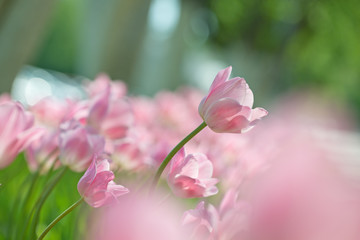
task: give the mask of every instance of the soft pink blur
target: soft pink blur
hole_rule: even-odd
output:
[[[205,155],[200,153],[186,155],[183,147],[173,158],[171,161],[170,169],[168,175],[168,184],[172,190],[177,196],[185,198],[206,197],[214,195],[219,191],[215,185],[219,180],[212,178],[213,171],[213,167],[211,161],[209,161]]]
[[[55,99],[51,97],[46,97],[38,102],[33,106],[29,109],[34,115],[37,122],[50,128],[58,128],[61,123],[68,117],[69,111],[71,109],[71,105],[70,102]]]
[[[11,97],[10,94],[6,93],[4,93],[0,95],[0,104],[6,102],[11,101]]]
[[[43,131],[42,129],[35,128],[33,127],[34,121],[33,115],[25,111],[21,104],[17,102],[6,101],[0,104],[0,168],[3,168],[7,166],[13,161],[20,151],[24,150],[31,142],[35,140],[40,136]]]
[[[104,208],[102,212],[98,212],[93,215],[89,233],[86,239],[95,240],[116,240],[120,239],[129,240],[147,240],[151,239],[162,240],[181,240],[188,239],[189,235],[184,232],[180,224],[181,212],[175,204],[169,201],[165,201],[156,194],[154,193],[150,196],[146,194],[139,194],[130,194],[119,199],[119,203],[116,205],[108,208]]]
[[[111,88],[111,95],[115,98],[120,98],[124,97],[127,93],[127,89],[126,84],[122,82],[117,80],[112,81],[106,74],[102,73],[96,77],[94,81],[90,82],[85,82],[85,88],[91,98],[107,90],[105,89],[109,87]]]
[[[277,155],[280,162],[269,170],[253,188],[253,214],[250,223],[250,234],[252,239],[261,240],[301,240],[305,239],[312,240],[324,239],[331,240],[345,239],[350,240],[355,240],[360,238],[360,195],[359,189],[354,184],[344,177],[332,163],[326,160],[326,155],[322,154],[320,150],[309,146],[309,142],[302,141],[298,146],[287,146],[286,150]]]
[[[185,229],[190,233],[189,239],[199,240],[204,239],[215,239],[217,228],[218,228],[219,216],[217,211],[213,205],[209,204],[206,207],[204,201],[200,201],[196,208],[186,211],[183,215],[182,220],[182,224]]]
[[[195,209],[192,209],[185,212],[182,219],[182,224],[191,234],[191,239],[198,240],[204,239],[209,240],[238,240],[247,239],[246,236],[248,228],[248,219],[250,215],[251,206],[247,203],[239,200],[236,191],[230,189],[224,196],[218,209],[211,204],[205,204],[203,201],[198,204]]]
[[[95,133],[90,129],[83,126],[75,120],[71,120],[62,124],[61,127],[59,139],[60,156],[59,157],[63,165],[68,166],[71,170],[79,172],[86,170],[89,166],[94,156],[95,155],[99,155],[103,154],[105,142],[103,137]]]
[[[127,100],[123,98],[113,98],[111,95],[111,89],[109,84],[108,86],[104,91],[93,97],[90,101],[89,113],[87,119],[87,124],[95,129],[100,133],[101,133],[108,138],[113,140],[120,139],[126,136],[128,130],[133,122],[133,115],[131,107]]]
[[[263,117],[267,115],[267,111],[262,108],[258,108],[252,109],[254,98],[253,93],[244,79],[239,77],[229,79],[232,69],[231,66],[220,71],[216,76],[210,88],[208,95],[204,97],[199,106],[199,113],[203,119],[213,131],[221,133],[242,133],[249,130]]]
[[[40,137],[33,142],[25,151],[26,156],[26,160],[31,171],[39,170],[43,173],[47,172],[54,165],[55,169],[59,164],[55,162],[59,156],[58,143],[59,131],[54,131],[48,130],[43,132]]]
[[[79,181],[78,186],[78,190],[80,194],[85,200],[88,204],[95,208],[100,207],[105,205],[114,204],[117,202],[119,197],[129,192],[129,190],[121,185],[117,185],[113,180],[114,179],[114,175],[112,171],[110,171],[110,165],[108,160],[103,158],[99,158],[95,156],[93,159],[91,164],[83,176]]]

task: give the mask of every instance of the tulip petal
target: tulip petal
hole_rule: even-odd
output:
[[[104,92],[95,97],[93,102],[90,107],[89,114],[87,120],[87,124],[93,127],[98,130],[100,130],[101,126],[101,124],[104,120],[108,111],[109,106],[110,90],[110,84],[108,84]]]
[[[96,175],[96,168],[95,161],[93,158],[93,160],[91,163],[91,164],[79,181],[77,187],[79,192],[81,196],[84,196],[85,193],[89,187],[91,183],[94,179]]]
[[[184,176],[190,177],[196,179],[194,178],[198,178],[199,172],[199,168],[198,164],[197,159],[194,159],[193,155],[189,155],[185,158],[184,162],[184,166],[180,169],[182,170],[177,174]]]
[[[187,198],[202,197],[204,192],[205,192],[205,186],[201,185],[198,180],[185,176],[179,176],[175,178],[174,186],[173,190],[177,193],[177,195]]]
[[[246,86],[247,85],[245,80],[241,78],[237,77],[229,80],[215,88],[214,90],[210,92],[203,103],[203,105],[199,105],[199,112],[203,117],[202,113],[204,113],[209,106],[220,99],[225,98],[232,98],[238,100],[239,102],[243,102],[245,98],[247,89]]]
[[[228,80],[230,76],[232,70],[232,66],[230,66],[226,68],[220,71],[219,71],[214,80],[211,86],[210,87],[210,92],[220,85],[221,84]]]
[[[256,109],[252,109],[251,114],[250,122],[251,120],[251,122],[255,120],[258,120],[268,115],[268,111],[262,108],[254,108]]]
[[[194,157],[197,158],[199,167],[199,173],[198,178],[200,179],[204,179],[211,178],[213,174],[213,166],[212,164],[207,158],[204,154],[198,153],[200,154],[194,154]]]
[[[184,164],[183,159],[184,161],[185,155],[185,149],[183,148],[181,148],[175,155],[172,159],[171,161],[170,172],[171,173],[176,173],[176,169],[177,169],[181,168]]]
[[[241,105],[246,106],[250,108],[254,107],[253,106],[254,100],[254,96],[252,91],[249,87],[247,83],[246,86],[246,90],[244,98],[243,98],[239,101]]]
[[[226,120],[232,117],[241,111],[243,107],[236,100],[229,98],[223,98],[215,102],[210,106],[209,107],[204,117],[207,121],[207,124],[214,125],[218,125],[216,124],[211,124],[220,120],[221,121]]]

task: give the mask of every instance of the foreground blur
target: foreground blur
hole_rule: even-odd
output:
[[[19,125],[19,132],[31,132],[31,142],[21,142],[21,147],[14,150],[15,154],[8,150],[0,152],[5,158],[0,175],[1,187],[4,216],[10,216],[16,189],[23,180],[19,178],[13,183],[7,178],[23,168],[13,169],[22,160],[15,159],[15,155],[24,148],[28,168],[35,174],[39,173],[42,180],[66,167],[75,172],[82,172],[91,165],[78,185],[79,193],[90,206],[104,208],[77,212],[83,224],[89,221],[94,232],[88,232],[87,228],[75,228],[69,235],[69,239],[158,239],[279,240],[358,240],[360,236],[360,194],[359,153],[356,149],[359,145],[359,136],[354,132],[351,117],[341,108],[337,109],[335,104],[322,104],[320,99],[310,94],[289,95],[274,106],[269,117],[261,121],[249,132],[241,134],[215,133],[208,127],[186,144],[186,153],[182,150],[166,170],[161,181],[169,184],[161,184],[162,194],[148,193],[148,183],[163,159],[178,142],[202,122],[197,109],[204,95],[196,89],[186,88],[173,92],[160,92],[153,98],[138,96],[128,96],[125,83],[110,80],[106,75],[100,75],[94,82],[84,82],[82,87],[87,96],[83,99],[64,99],[47,96],[25,109],[6,95],[2,96],[0,106],[5,110],[14,105],[15,112],[1,111],[2,117],[9,125],[1,127],[1,134],[5,133],[17,141],[21,134],[12,135],[5,129]],[[56,202],[76,200],[75,195],[63,195],[55,201],[47,203],[46,209],[52,208]],[[9,231],[11,222],[0,216],[2,235]],[[57,237],[64,230],[59,224],[58,231],[50,232],[49,239]],[[19,213],[12,218],[14,224],[22,219]],[[0,138],[4,146],[8,147],[8,138]],[[42,225],[47,224],[49,216],[40,220]],[[194,199],[189,201],[176,199],[175,196]],[[75,215],[69,215],[70,219],[80,224]],[[77,184],[62,185],[69,190]],[[54,215],[49,211],[44,211],[44,215]],[[15,125],[15,120],[24,123]],[[215,195],[211,198],[195,199]],[[31,122],[26,116],[32,115]],[[94,158],[102,160],[97,163]],[[31,210],[25,206],[24,211]]]

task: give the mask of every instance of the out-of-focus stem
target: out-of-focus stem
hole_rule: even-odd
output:
[[[25,197],[19,208],[17,209],[18,213],[23,214],[24,216],[24,211],[26,211],[32,194],[36,183],[43,169],[43,168],[49,160],[58,150],[57,148],[53,149],[46,158],[40,164],[38,168],[32,175],[31,180],[31,184]],[[25,218],[25,221],[20,221],[20,225],[19,225],[18,229],[22,229],[29,224],[29,219],[31,218]],[[14,233],[14,238],[17,239],[17,236],[15,236],[19,233],[17,232]],[[30,214],[31,216],[34,211],[33,209]],[[21,186],[25,185],[23,183]],[[13,225],[10,222],[11,226]],[[25,233],[21,233],[22,235]]]
[[[80,198],[79,200],[72,205],[62,213],[49,224],[39,237],[38,240],[40,240],[44,238],[47,234],[53,227],[54,226],[63,218],[72,211],[83,202],[83,198]]]
[[[155,189],[158,182],[162,173],[166,167],[167,165],[176,153],[190,140],[208,125],[204,122],[202,122],[197,128],[188,135],[174,147],[171,151],[166,157],[161,164],[157,171],[152,183],[152,190]]]
[[[21,239],[25,239],[23,238],[26,233],[32,215],[34,212],[34,215],[30,230],[30,239],[34,239],[36,230],[37,224],[39,220],[41,210],[43,205],[50,194],[62,177],[68,168],[64,166],[46,187],[42,194],[36,203],[29,216],[27,220],[27,223],[22,235]]]

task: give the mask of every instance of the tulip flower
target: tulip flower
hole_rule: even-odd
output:
[[[81,179],[80,179],[77,187],[80,194],[89,205],[96,208],[113,203],[117,203],[117,198],[129,192],[129,190],[121,185],[117,185],[113,180],[114,179],[114,175],[112,171],[110,171],[110,165],[108,159],[99,159],[95,156],[93,159],[91,164]]]
[[[214,132],[223,133],[225,132],[230,133],[242,133],[251,129],[260,119],[269,113],[263,108],[258,108],[252,109],[254,98],[253,94],[244,78],[236,77],[229,80],[229,77],[232,69],[231,66],[220,71],[216,76],[210,88],[208,95],[202,99],[198,109],[200,115],[206,123]]]
[[[117,80],[113,81],[109,78],[109,76],[103,73],[100,73],[94,80],[94,81],[89,82],[85,82],[85,89],[89,96],[92,98],[98,95],[103,93],[108,88],[112,89],[111,90],[110,95],[111,93],[112,98],[117,99],[115,98],[120,98],[124,97],[127,93],[127,88],[125,83],[121,81]]]
[[[59,140],[60,156],[60,160],[64,166],[68,166],[71,170],[79,172],[84,171],[90,165],[94,155],[100,155],[104,150],[105,141],[101,136],[94,133],[91,130],[84,127],[74,120],[66,122],[61,125],[61,130]]]
[[[67,114],[69,114],[69,103],[65,101],[61,101],[56,99],[52,97],[47,97],[42,99],[30,108],[30,110],[34,115],[37,122],[50,128],[58,128],[61,123],[66,120]]]
[[[182,225],[190,231],[191,235],[191,239],[204,239],[208,240],[219,239],[248,239],[246,236],[248,218],[250,211],[250,206],[248,203],[237,200],[237,192],[231,188],[224,196],[218,209],[209,203],[205,207],[205,203],[202,201],[198,204],[195,209],[192,209],[185,212],[182,219]]]
[[[57,149],[58,149],[58,141],[59,131],[44,131],[39,138],[32,142],[30,146],[25,151],[26,156],[26,160],[31,171],[39,170],[43,173],[45,173],[55,164],[55,167],[57,167],[58,163],[55,163],[58,157],[59,153]]]
[[[110,86],[105,89],[103,93],[99,94],[92,100],[89,110],[89,114],[87,118],[87,124],[95,129],[107,138],[112,140],[124,138],[127,134],[130,127],[133,123],[133,115],[131,107],[127,100],[123,99],[111,99],[111,90]]]
[[[208,204],[206,208],[204,201],[201,201],[195,208],[187,211],[183,214],[182,220],[182,224],[191,234],[190,239],[212,239],[215,235],[215,231],[217,231],[217,226],[219,221],[219,217],[217,209],[212,205]]]
[[[190,154],[185,157],[185,152],[184,148],[180,148],[182,149],[173,157],[170,168],[168,176],[168,184],[172,190],[177,196],[185,198],[207,197],[215,194],[219,191],[215,185],[219,180],[212,178],[213,168],[212,164],[205,155],[200,153],[196,154]]]
[[[21,104],[16,102],[8,101],[0,104],[0,168],[3,168],[7,166],[13,161],[20,151],[24,150],[30,143],[38,137],[40,132],[42,132],[41,129],[33,128],[34,119],[32,115],[24,110]]]

